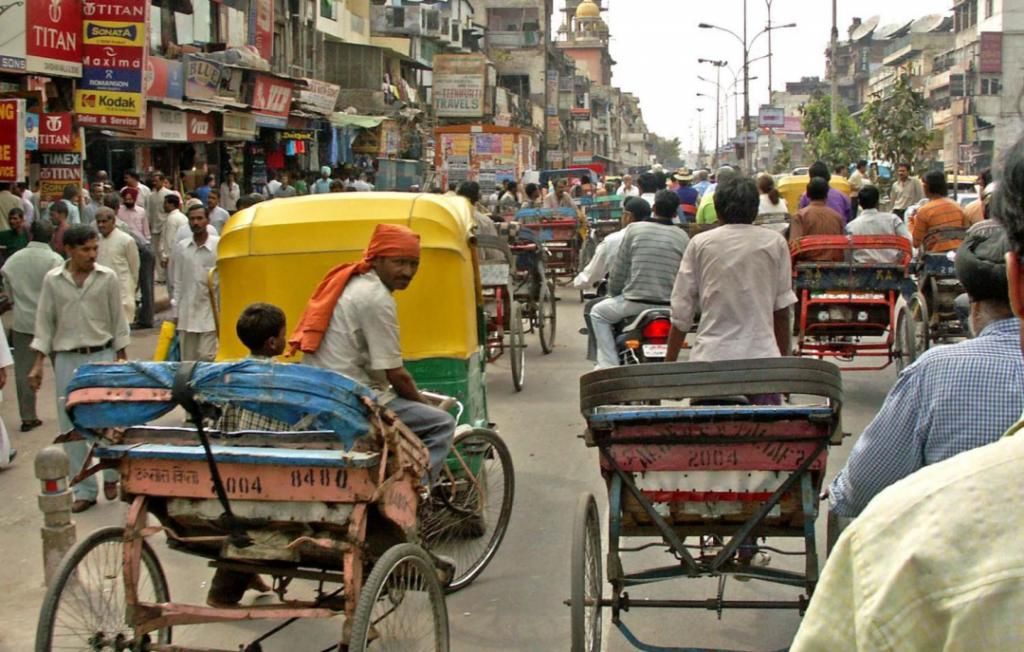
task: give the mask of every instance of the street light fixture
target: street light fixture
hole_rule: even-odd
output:
[[[746,171],[750,172],[750,149],[748,141],[748,136],[751,130],[750,115],[749,86],[750,76],[749,77],[750,50],[758,38],[775,30],[796,27],[796,23],[789,23],[781,25],[773,25],[769,24],[752,38],[748,40],[747,27],[747,0],[743,2],[743,32],[742,36],[733,31],[723,27],[702,22],[697,25],[701,29],[712,29],[724,32],[732,36],[740,42],[743,52],[744,108],[744,118],[743,123],[744,163]]]

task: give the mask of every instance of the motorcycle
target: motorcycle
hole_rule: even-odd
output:
[[[620,325],[616,339],[617,348],[621,365],[629,365],[664,362],[666,357],[668,340],[671,329],[671,312],[668,307],[647,309],[632,319]]]

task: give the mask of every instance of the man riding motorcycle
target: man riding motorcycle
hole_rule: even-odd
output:
[[[668,306],[671,299],[673,284],[689,238],[683,230],[673,224],[679,205],[679,197],[671,191],[663,190],[656,194],[652,221],[631,224],[624,232],[618,254],[611,266],[608,291],[609,297],[592,308],[591,319],[597,344],[597,369],[619,366],[620,361],[616,345],[615,325],[648,309]]]

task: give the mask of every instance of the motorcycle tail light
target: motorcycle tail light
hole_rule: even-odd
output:
[[[667,340],[671,330],[671,321],[664,319],[657,319],[649,323],[643,327],[642,332],[645,339],[652,340]]]
[[[627,340],[625,343],[626,348],[632,350],[638,349],[641,345],[638,340]]]

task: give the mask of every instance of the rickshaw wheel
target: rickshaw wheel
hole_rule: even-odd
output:
[[[405,651],[444,652],[449,651],[449,623],[443,590],[433,563],[425,551],[417,545],[404,543],[389,548],[374,565],[359,595],[353,618],[348,647],[349,652],[397,650]]]
[[[115,526],[97,529],[74,547],[61,563],[54,581],[47,591],[42,604],[37,630],[35,652],[51,652],[56,640],[58,649],[66,647],[93,650],[119,650],[134,638],[133,628],[125,622],[126,605],[123,566],[125,528]],[[155,553],[144,540],[141,549],[139,587],[139,601],[158,604],[170,602],[167,580]],[[154,643],[171,644],[171,627],[155,631]]]
[[[474,429],[457,436],[439,482],[433,487],[430,499],[421,507],[419,528],[423,545],[433,553],[451,560],[456,568],[455,575],[448,587],[450,593],[468,585],[485,569],[501,544],[510,520],[515,490],[513,462],[507,446],[497,433],[484,429]]]
[[[914,348],[916,355],[922,354],[929,349],[931,336],[930,327],[930,315],[924,295],[920,291],[911,298],[909,305],[909,313],[913,322],[913,337],[915,344]]]
[[[902,371],[916,360],[917,356],[915,338],[912,329],[912,321],[910,311],[902,307],[897,314],[897,319],[893,342],[893,355],[898,371]]]
[[[602,623],[601,619],[602,607],[600,603],[602,592],[602,564],[599,514],[594,496],[588,493],[580,495],[577,505],[573,531],[573,545],[571,555],[571,652],[598,652],[601,648]]]
[[[510,364],[515,392],[521,392],[525,383],[525,341],[522,320],[522,312],[519,304],[515,303],[510,311],[509,326],[509,336]]]
[[[544,354],[550,354],[554,349],[557,321],[557,310],[556,297],[553,283],[543,285],[538,305],[538,316],[537,316],[539,335],[542,350]]]

